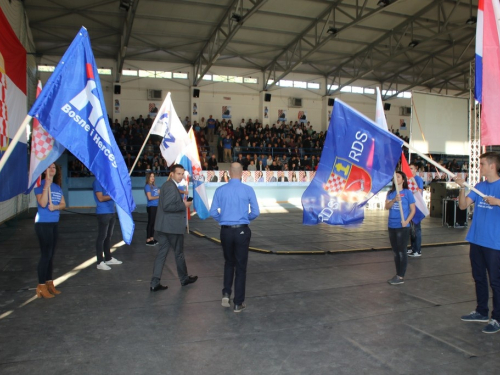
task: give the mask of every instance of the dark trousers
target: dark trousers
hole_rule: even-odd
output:
[[[45,284],[46,281],[53,280],[52,272],[53,270],[53,260],[58,234],[58,222],[40,222],[35,224],[35,231],[39,240],[41,252],[41,257],[38,266],[38,280],[39,284]]]
[[[500,322],[500,251],[470,243],[470,258],[473,276],[475,283],[477,303],[476,311],[484,316],[488,316],[489,309],[488,308],[489,297],[488,282],[488,275],[490,284],[493,294],[493,308],[491,318]]]
[[[157,210],[157,206],[149,206],[151,207],[147,207],[148,218],[147,229],[147,238],[155,237],[154,236],[154,229],[155,221]]]
[[[150,285],[153,288],[159,285],[165,262],[170,248],[173,248],[174,252],[177,269],[177,273],[181,284],[188,279],[188,275],[187,268],[183,251],[184,234],[171,234],[158,231],[155,231],[155,237],[159,244],[159,248],[157,256],[155,260],[152,279]]]
[[[225,261],[224,270],[224,280],[222,293],[231,295],[233,283],[234,279],[234,304],[241,305],[245,300],[246,274],[248,258],[248,252],[251,235],[251,231],[249,227],[241,227],[239,228],[221,228],[220,237]]]
[[[411,247],[413,252],[417,253],[421,253],[421,222],[417,224],[413,224],[414,226],[415,231],[415,235],[410,236],[411,240]]]
[[[407,247],[410,234],[410,230],[409,226],[404,228],[389,228],[389,237],[392,249],[394,254],[394,258],[396,269],[396,274],[401,277],[405,276],[407,265],[408,260],[407,251]]]
[[[97,214],[98,226],[98,236],[96,242],[96,250],[97,264],[99,264],[103,261],[107,261],[111,260],[110,243],[116,221],[116,217],[114,213],[112,214]]]

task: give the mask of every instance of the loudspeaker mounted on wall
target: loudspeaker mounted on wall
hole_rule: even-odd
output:
[[[389,111],[391,107],[391,103],[384,103],[384,109],[385,111]]]
[[[118,94],[117,95],[121,94],[121,85],[114,85],[114,94]]]
[[[333,106],[334,104],[334,100],[336,99],[332,98],[329,98],[328,101],[328,106]]]
[[[193,97],[195,98],[199,98],[200,94],[200,90],[198,89],[193,89]]]
[[[264,101],[266,102],[270,102],[271,100],[271,94],[267,93],[266,93],[264,97]]]

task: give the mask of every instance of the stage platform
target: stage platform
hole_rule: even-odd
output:
[[[194,216],[189,227],[198,235],[185,235],[185,252],[189,273],[200,277],[195,284],[182,287],[177,279],[173,254],[168,255],[162,281],[170,289],[155,293],[149,292],[149,282],[157,247],[145,247],[146,214],[135,212],[136,232],[131,246],[122,245],[119,225],[113,237],[114,257],[124,262],[108,271],[98,271],[95,265],[94,246],[97,229],[96,218],[90,214],[63,213],[59,227],[59,242],[53,268],[62,294],[48,300],[34,299],[39,249],[33,226],[33,215],[0,226],[0,374],[214,374],[383,374],[493,374],[500,371],[500,334],[486,335],[480,331],[485,324],[460,322],[460,316],[475,309],[475,295],[468,257],[468,245],[461,245],[467,230],[442,227],[439,219],[426,219],[423,224],[424,247],[422,258],[410,258],[405,284],[391,287],[387,282],[395,273],[392,251],[358,249],[383,249],[389,247],[386,211],[367,211],[365,222],[357,228],[301,226],[301,211],[288,205],[267,209],[252,225],[252,246],[272,253],[250,252],[248,267],[246,309],[240,315],[221,306],[223,260],[220,245],[210,237],[218,238],[218,227],[212,219],[202,222]],[[301,255],[298,251],[320,251],[319,255]],[[441,246],[445,242],[456,242],[452,245]],[[277,251],[296,252],[283,255]]]

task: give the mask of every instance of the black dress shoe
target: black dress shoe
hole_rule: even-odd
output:
[[[154,287],[150,287],[150,291],[155,292],[160,290],[164,290],[168,289],[168,286],[164,286],[160,284],[158,284],[158,285]]]
[[[183,286],[185,286],[193,283],[197,281],[198,277],[199,276],[188,276],[188,280],[187,278],[183,283],[180,284]]]

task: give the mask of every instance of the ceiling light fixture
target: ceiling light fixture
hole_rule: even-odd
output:
[[[328,34],[334,35],[338,33],[338,29],[334,27],[330,27],[327,31]]]
[[[471,16],[466,22],[466,24],[471,25],[473,25],[477,23],[477,17],[473,16]]]
[[[408,47],[414,48],[415,47],[418,45],[419,45],[419,41],[415,40],[412,40],[408,45]]]
[[[232,13],[231,19],[238,23],[241,21],[242,17],[239,15],[235,13],[233,15]]]

